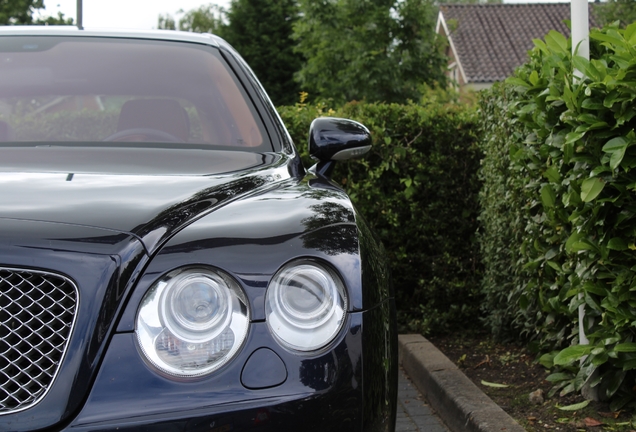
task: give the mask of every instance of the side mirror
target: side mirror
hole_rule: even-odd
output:
[[[318,160],[316,171],[320,174],[329,177],[333,168],[335,161],[341,161],[363,156],[370,150],[372,142],[370,132],[365,126],[360,123],[346,119],[325,117],[316,119],[312,122],[309,132],[309,151],[312,158]]]

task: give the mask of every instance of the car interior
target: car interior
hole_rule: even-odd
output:
[[[0,38],[0,142],[105,142],[190,143],[258,151],[267,151],[273,149],[262,122],[245,90],[216,48],[206,45],[167,41],[79,37],[28,37],[16,45],[15,38]]]

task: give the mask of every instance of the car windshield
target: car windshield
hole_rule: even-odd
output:
[[[260,118],[245,91],[217,49],[203,44],[165,41],[90,37],[36,37],[0,36],[0,142],[97,143],[111,142],[186,143],[254,151],[271,151],[272,147]]]

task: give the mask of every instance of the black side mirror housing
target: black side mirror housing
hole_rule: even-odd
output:
[[[336,161],[341,161],[360,157],[367,153],[371,148],[372,140],[369,130],[362,124],[351,120],[339,118],[324,117],[315,119],[310,126],[309,135],[309,151],[312,158],[318,160],[316,171],[322,175],[329,177]]]

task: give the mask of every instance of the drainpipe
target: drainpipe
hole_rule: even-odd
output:
[[[572,54],[577,55],[589,60],[589,17],[588,0],[571,0],[571,17],[572,39]],[[589,344],[589,341],[585,334],[584,324],[585,316],[585,304],[579,305],[579,344],[584,345]],[[581,80],[584,76],[583,72],[575,69],[574,74],[573,81]],[[579,293],[579,298],[583,299],[583,294]]]

